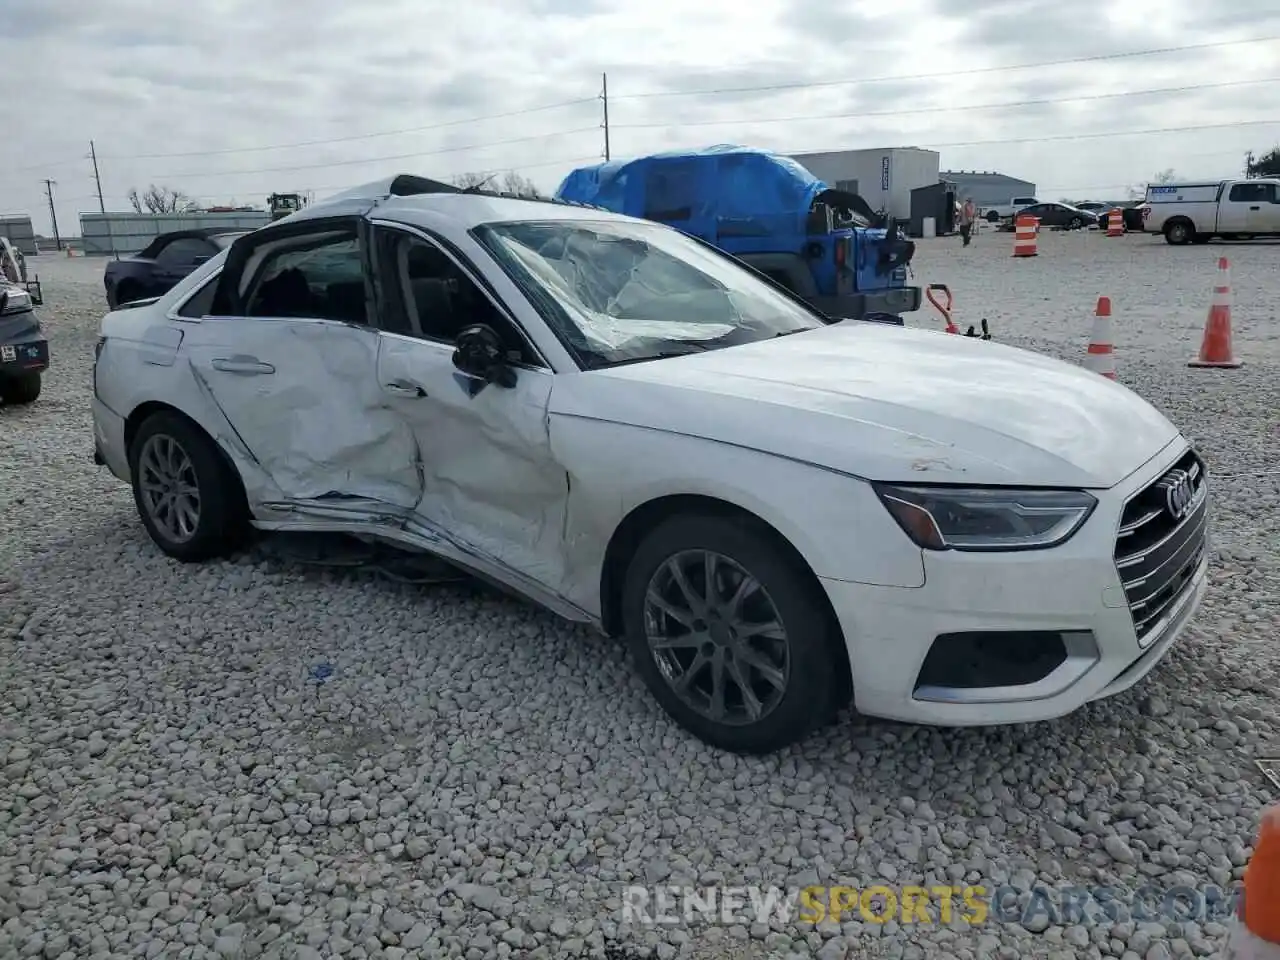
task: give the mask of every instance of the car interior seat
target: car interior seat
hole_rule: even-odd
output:
[[[298,268],[288,268],[261,285],[255,298],[256,303],[253,311],[255,315],[285,317],[307,317],[313,315],[313,297],[311,289],[304,274]]]

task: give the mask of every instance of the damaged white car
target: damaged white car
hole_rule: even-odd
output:
[[[850,700],[865,714],[950,726],[1050,719],[1133,685],[1168,651],[1205,590],[1208,487],[1204,464],[1173,425],[1127,388],[1073,366],[998,344],[873,323],[829,320],[713,248],[661,225],[568,204],[463,192],[422,178],[400,177],[343,194],[245,236],[163,296],[105,316],[94,371],[95,458],[132,486],[142,523],[164,553],[191,562],[231,551],[249,530],[354,532],[430,552],[563,614],[625,639],[647,684],[671,717],[707,742],[737,751],[770,751],[795,741]]]

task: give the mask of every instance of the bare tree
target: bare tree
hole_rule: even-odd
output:
[[[1146,183],[1133,185],[1129,190],[1130,198],[1135,200],[1145,198],[1148,185],[1163,185],[1172,183],[1177,180],[1177,176],[1175,172],[1172,168],[1167,168],[1154,176],[1151,180]]]
[[[1251,178],[1274,177],[1280,176],[1280,147],[1277,147],[1257,158],[1250,152],[1247,157],[1246,176]]]
[[[180,191],[175,189],[151,184],[141,195],[135,187],[129,191],[128,198],[135,212],[140,213],[165,214],[191,212],[196,206],[195,201]]]
[[[485,188],[500,192],[514,194],[518,196],[538,199],[544,196],[533,181],[513,170],[501,175],[494,173],[489,174],[474,172],[460,174],[452,178],[452,184],[463,189]]]

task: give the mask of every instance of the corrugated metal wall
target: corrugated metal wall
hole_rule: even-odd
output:
[[[1036,184],[998,173],[984,173],[965,171],[944,171],[940,173],[942,179],[955,183],[959,198],[972,197],[977,207],[984,207],[1007,204],[1015,197],[1034,196],[1036,192]]]
[[[84,255],[108,255],[112,253],[129,254],[139,252],[158,234],[189,229],[213,229],[222,230],[257,229],[271,221],[267,211],[238,211],[231,212],[157,215],[129,213],[81,213],[80,220]]]
[[[0,234],[6,237],[25,255],[31,256],[37,254],[37,249],[34,231],[31,219],[28,215],[0,215]]]

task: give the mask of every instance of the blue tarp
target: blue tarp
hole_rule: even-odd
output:
[[[782,232],[805,233],[805,222],[815,197],[828,187],[792,159],[769,152],[735,145],[718,145],[696,150],[672,151],[624,161],[614,161],[576,169],[565,178],[556,193],[557,198],[599,206],[616,212],[665,222],[711,238],[733,224],[748,234],[760,231],[772,234]]]

